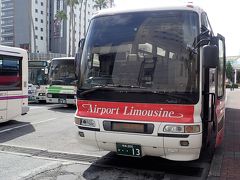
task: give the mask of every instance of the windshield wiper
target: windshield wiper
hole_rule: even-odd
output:
[[[146,89],[146,87],[140,86],[128,85],[114,84],[108,84],[108,87],[117,87],[121,88],[134,89],[138,88],[141,89]]]

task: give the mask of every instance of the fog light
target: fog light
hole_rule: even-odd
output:
[[[84,132],[80,132],[79,130],[79,136],[81,137],[85,137],[84,134]]]
[[[180,145],[183,146],[189,146],[189,141],[180,141]]]

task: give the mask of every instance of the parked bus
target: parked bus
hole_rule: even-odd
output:
[[[198,7],[191,5],[187,6],[126,10],[106,10],[98,13],[92,18],[85,41],[81,39],[79,54],[75,57],[82,57],[76,59],[78,77],[77,102],[77,110],[75,114],[75,123],[78,127],[80,136],[85,143],[91,144],[103,150],[114,151],[121,155],[140,157],[147,155],[158,156],[171,160],[180,161],[188,161],[197,159],[203,154],[212,156],[215,148],[222,142],[225,113],[225,41],[223,36],[214,34],[205,11]]]
[[[63,57],[59,58],[55,58],[50,62],[49,69],[49,84],[47,90],[47,103],[52,103],[67,104],[71,105],[71,104],[75,105],[76,91],[76,84],[77,80],[76,79],[75,72],[74,57]]]
[[[33,95],[29,96],[30,100],[37,102],[46,102],[46,90],[47,86],[48,70],[48,61],[40,60],[42,61],[28,61],[28,78],[29,76],[28,83],[32,85],[30,89],[29,90],[32,94]],[[31,92],[32,91],[34,92]]]
[[[10,120],[20,115],[26,114],[29,110],[28,103],[28,73],[27,75],[28,67],[28,58],[27,51],[19,48],[9,47],[4,46],[0,45],[0,123]]]

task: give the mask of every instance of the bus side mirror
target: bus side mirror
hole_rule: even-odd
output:
[[[75,66],[75,74],[76,78],[79,78],[80,70],[81,58],[82,54],[85,41],[85,39],[81,39],[79,42],[78,46],[78,50],[75,56],[75,62],[74,60]]]
[[[202,53],[203,57],[204,67],[207,68],[216,68],[218,66],[218,62],[219,56],[218,47],[215,45],[207,45],[203,47],[203,55]]]

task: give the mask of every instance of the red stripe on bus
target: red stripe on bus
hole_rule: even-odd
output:
[[[76,115],[80,117],[99,118],[105,119],[124,120],[142,121],[157,122],[163,122],[184,123],[193,123],[194,105],[184,105],[152,104],[136,103],[114,102],[91,101],[81,100],[77,100],[77,107],[78,107]]]
[[[3,85],[10,85],[11,84],[19,81],[21,77],[15,76],[3,76],[1,77],[0,78],[0,84]]]
[[[21,99],[28,98],[28,96],[27,95],[24,95],[20,96],[8,96],[0,97],[0,100],[6,100],[17,99]]]

